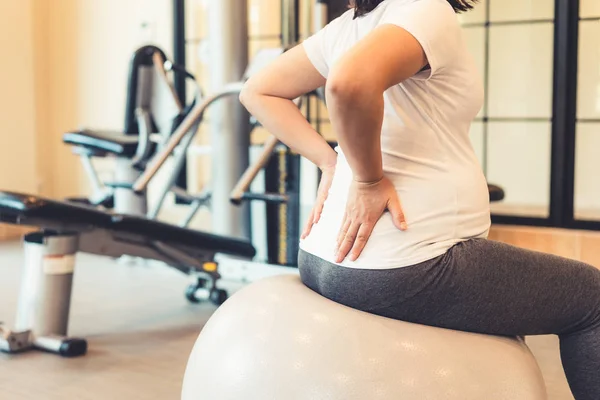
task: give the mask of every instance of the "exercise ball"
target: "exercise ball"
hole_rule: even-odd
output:
[[[251,284],[234,295],[219,308],[209,320],[199,336],[189,359],[183,383],[182,400],[392,400],[541,400],[546,398],[544,381],[535,359],[524,342],[515,338],[499,337],[455,331],[398,321],[355,310],[326,299],[304,286],[297,275],[270,278]]]

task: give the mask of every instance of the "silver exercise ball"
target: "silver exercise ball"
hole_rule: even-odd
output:
[[[331,301],[306,288],[297,276],[278,276],[252,284],[238,292],[219,308],[203,329],[190,356],[183,384],[182,400],[392,400],[546,400],[544,380],[533,356],[522,340],[467,333],[397,321],[354,310]]]

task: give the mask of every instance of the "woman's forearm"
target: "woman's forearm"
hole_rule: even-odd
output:
[[[242,93],[240,99],[249,112],[270,132],[293,150],[309,160],[322,169],[334,166],[338,156],[321,135],[317,133],[292,101],[283,98],[253,93],[247,91]]]
[[[349,82],[335,82],[333,79],[326,92],[330,118],[341,148],[352,170],[355,180],[361,182],[372,182],[379,181],[383,176],[381,148],[381,132],[384,108],[383,93],[372,89],[354,85]]]

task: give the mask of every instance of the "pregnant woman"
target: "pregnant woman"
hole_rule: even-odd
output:
[[[322,169],[322,178],[315,207],[303,233],[299,262],[301,278],[308,287],[334,301],[364,311],[405,321],[476,333],[517,336],[552,334],[559,335],[562,364],[576,400],[600,400],[600,271],[587,264],[542,253],[538,253],[487,240],[490,223],[489,199],[486,181],[469,139],[469,127],[483,104],[483,84],[466,45],[455,13],[469,11],[475,4],[470,0],[354,0],[349,10],[300,45],[290,50],[247,83],[240,100],[271,133]],[[335,150],[314,130],[291,100],[325,85],[331,123],[340,146]]]

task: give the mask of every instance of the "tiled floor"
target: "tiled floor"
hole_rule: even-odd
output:
[[[186,277],[173,270],[158,266],[122,265],[102,257],[79,256],[74,288],[71,334],[85,336],[89,339],[90,351],[86,357],[68,360],[52,355],[34,352],[14,356],[0,355],[0,398],[9,400],[30,399],[59,400],[70,399],[93,400],[99,399],[126,400],[178,399],[183,374],[189,353],[199,332],[214,308],[209,305],[189,305],[183,296],[183,290],[188,282]],[[0,244],[0,318],[10,325],[14,316],[22,257],[19,244]],[[548,388],[550,400],[572,400],[561,368],[556,338],[543,336],[526,340],[540,363]]]

